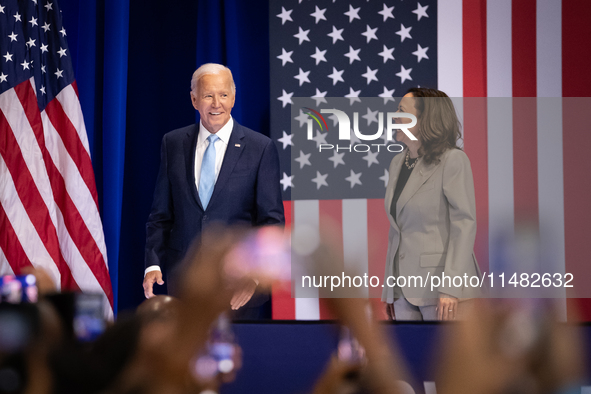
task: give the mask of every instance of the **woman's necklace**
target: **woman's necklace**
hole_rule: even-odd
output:
[[[405,160],[405,164],[407,168],[408,169],[410,170],[414,168],[418,160],[418,158],[412,159],[413,160],[412,164],[409,164],[410,156],[410,151],[407,151],[406,157]]]

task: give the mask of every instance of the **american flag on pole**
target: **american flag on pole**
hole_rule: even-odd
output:
[[[587,229],[591,219],[591,209],[586,201],[591,198],[591,178],[587,175],[590,164],[581,165],[591,146],[591,132],[582,132],[586,121],[582,117],[591,107],[589,100],[570,101],[561,97],[589,96],[590,74],[581,66],[590,62],[590,56],[580,49],[591,42],[588,25],[591,8],[590,2],[571,0],[434,0],[334,1],[282,0],[270,4],[271,132],[282,156],[283,185],[287,220],[296,226],[302,222],[322,224],[327,218],[341,227],[344,257],[353,238],[366,233],[366,244],[355,244],[361,251],[371,275],[382,276],[386,256],[388,224],[382,197],[353,195],[339,199],[324,199],[320,196],[292,200],[292,191],[304,183],[323,182],[324,171],[306,178],[290,171],[293,157],[313,162],[318,152],[307,152],[294,145],[293,131],[290,127],[291,106],[295,97],[400,97],[412,86],[436,87],[452,97],[463,124],[463,146],[472,164],[475,186],[478,229],[475,250],[481,270],[488,270],[496,232],[509,221],[518,224],[525,218],[538,229],[543,244],[551,244],[555,263],[583,282],[590,274],[582,271],[591,252]],[[274,318],[314,320],[328,317],[319,300],[292,298],[289,291],[276,290],[273,297]],[[384,167],[376,165],[367,169],[359,179],[364,182],[384,175]],[[337,174],[328,172],[327,182],[338,180]],[[350,153],[346,152],[343,159],[346,163]]]
[[[113,317],[113,296],[107,264],[107,256],[102,225],[99,214],[97,193],[87,137],[67,42],[67,36],[56,0],[1,0],[0,5],[0,53],[0,173],[0,274],[18,274],[23,267],[32,266],[45,269],[61,290],[78,290],[104,294],[105,316]]]

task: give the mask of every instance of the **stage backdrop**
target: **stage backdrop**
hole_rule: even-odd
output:
[[[583,0],[438,0],[413,1],[387,0],[382,2],[285,0],[277,1],[181,1],[75,0],[60,0],[87,127],[106,241],[116,309],[134,308],[142,299],[144,233],[159,161],[159,146],[163,133],[194,122],[196,114],[189,101],[189,82],[192,71],[202,62],[222,62],[232,68],[237,84],[237,99],[233,114],[240,123],[274,137],[280,151],[286,151],[290,130],[268,121],[279,112],[289,112],[290,97],[318,95],[401,95],[410,85],[434,85],[455,97],[586,97],[591,91],[591,76],[586,66],[591,63],[591,53],[584,50],[591,41],[588,24],[591,14],[591,4]],[[520,126],[526,121],[546,122],[541,113],[512,110],[507,116],[509,127],[503,135],[487,134],[488,121],[486,107],[463,108],[465,125],[464,142],[475,176],[478,221],[477,256],[484,269],[488,264],[490,230],[500,211],[510,211],[514,219],[526,211],[543,233],[550,227],[559,231],[557,249],[567,269],[587,260],[591,250],[587,228],[591,220],[591,182],[587,152],[591,151],[590,128],[575,128],[569,123],[578,110],[566,104],[557,109],[551,120],[556,124],[541,135]],[[319,215],[331,215],[347,223],[342,202],[312,200]],[[367,205],[367,230],[384,225],[379,201],[369,199],[362,203]],[[275,302],[275,314],[285,318],[297,318],[298,302],[285,297]],[[317,305],[302,309],[303,318],[323,317]],[[290,168],[284,164],[286,196],[289,191]],[[504,155],[496,155],[495,146],[505,146]],[[288,209],[287,216],[298,218],[297,202],[293,213]],[[385,253],[381,240],[376,253]]]
[[[318,112],[324,97],[349,97],[352,103],[356,97],[401,97],[413,86],[438,88],[452,97],[463,124],[463,147],[471,162],[475,185],[477,218],[476,256],[483,273],[496,268],[493,247],[502,230],[505,234],[525,225],[539,235],[558,271],[573,273],[575,287],[584,287],[589,275],[586,267],[590,249],[587,227],[591,220],[591,210],[586,201],[591,195],[590,163],[583,158],[591,145],[589,121],[583,118],[590,101],[553,99],[563,97],[589,96],[591,77],[582,65],[591,60],[591,55],[581,52],[580,40],[589,41],[591,36],[582,16],[590,14],[589,2],[562,0],[443,0],[366,2],[353,0],[344,2],[283,0],[271,2],[270,14],[271,110],[271,134],[282,154],[283,187],[288,215],[296,227],[302,224],[320,226],[329,221],[340,228],[344,265],[348,267],[347,256],[362,255],[355,262],[359,271],[382,278],[389,225],[385,216],[383,200],[371,194],[378,179],[387,179],[387,169],[393,154],[385,151],[364,156],[344,151],[331,157],[293,145],[293,133],[305,133],[307,115],[302,113],[299,126],[291,126],[293,97],[314,97]],[[274,300],[274,316],[289,319],[320,319],[329,317],[319,300],[289,298],[289,292],[278,292]],[[375,133],[378,121],[370,109],[358,119],[366,134]],[[293,198],[294,191],[303,189],[312,184],[312,192]],[[326,142],[326,134],[319,130],[313,136],[317,143]],[[328,197],[327,189],[340,189],[336,197]],[[337,124],[336,116],[333,122],[327,119],[329,130]],[[367,160],[355,169],[354,160]],[[290,154],[298,162],[290,168]],[[566,319],[567,306],[565,302],[563,310]]]
[[[159,162],[160,142],[166,132],[195,122],[197,115],[190,102],[190,79],[197,65],[208,62],[225,63],[232,69],[237,87],[236,105],[231,113],[241,124],[269,135],[268,1],[189,1],[175,0],[165,3],[154,1],[132,2],[126,1],[60,0],[68,33],[74,65],[80,88],[80,99],[89,133],[90,145],[107,245],[110,271],[118,310],[134,308],[143,300],[142,280],[145,238],[145,225],[150,209]]]

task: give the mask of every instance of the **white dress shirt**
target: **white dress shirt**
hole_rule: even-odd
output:
[[[215,167],[215,178],[216,182],[220,171],[225,153],[228,145],[234,122],[232,117],[216,134],[218,137],[214,144],[216,152]],[[199,190],[200,173],[204,154],[209,144],[208,137],[212,135],[200,122],[198,138],[196,148],[194,168],[195,176],[195,182],[198,192]]]
[[[234,122],[231,116],[229,120],[216,134],[218,138],[215,142],[216,157],[215,162],[215,180],[217,180],[223,161],[224,156],[226,151],[233,128]],[[206,129],[201,121],[200,121],[198,137],[196,147],[194,168],[195,174],[195,184],[198,192],[199,188],[200,172],[204,154],[209,144],[208,137],[213,134]],[[145,269],[145,274],[152,271],[161,271],[160,267],[156,265],[153,265]]]

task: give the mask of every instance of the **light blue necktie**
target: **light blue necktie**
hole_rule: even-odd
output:
[[[209,144],[204,153],[200,174],[199,187],[199,194],[204,210],[206,209],[211,198],[215,183],[215,165],[216,157],[215,142],[220,138],[216,135],[210,135],[208,138]]]

